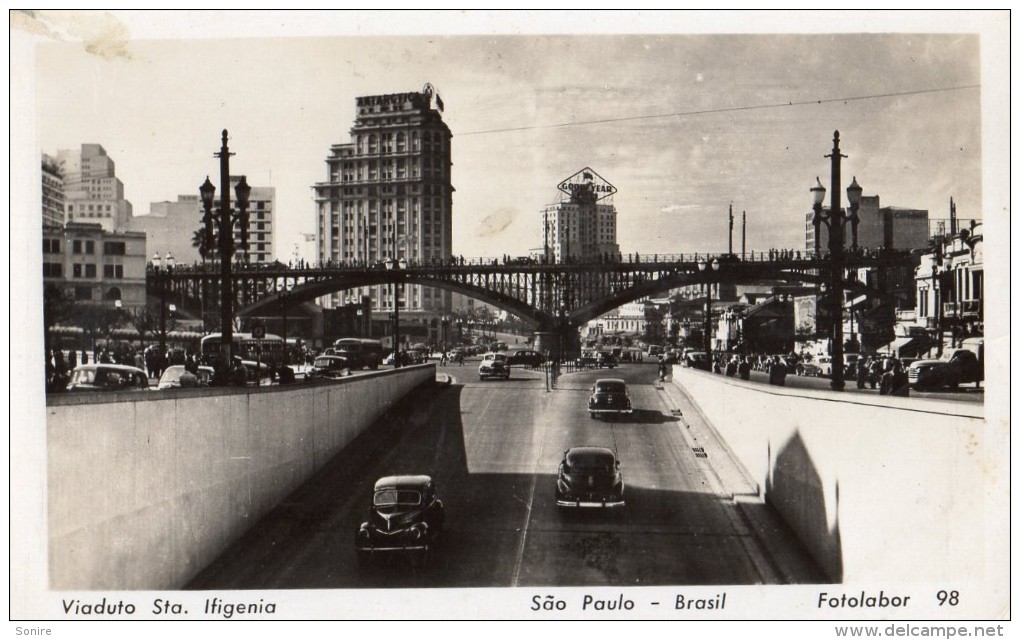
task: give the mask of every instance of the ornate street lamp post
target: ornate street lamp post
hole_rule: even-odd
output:
[[[705,284],[706,296],[706,300],[704,312],[704,335],[703,339],[708,361],[708,371],[712,370],[713,359],[711,330],[712,308],[711,288],[712,284],[711,281],[706,280]],[[720,266],[718,259],[713,259],[710,264],[706,259],[698,262],[698,267],[700,271],[707,272],[710,265],[712,270],[718,272]]]
[[[203,220],[208,248],[214,244],[214,223],[218,223],[218,247],[220,264],[221,320],[220,358],[217,364],[217,372],[222,382],[232,362],[233,306],[232,261],[235,248],[233,230],[235,222],[239,224],[242,250],[246,252],[248,245],[248,205],[251,189],[243,175],[235,187],[238,211],[236,215],[232,212],[229,187],[230,181],[229,158],[231,154],[227,145],[228,131],[223,129],[221,150],[214,155],[220,158],[221,199],[218,213],[213,213],[212,209],[215,187],[208,178],[199,188],[205,213]]]
[[[830,385],[833,390],[841,391],[845,388],[844,367],[842,313],[842,302],[844,286],[844,227],[848,221],[852,222],[853,246],[856,250],[857,213],[863,189],[858,185],[855,178],[847,190],[848,202],[850,206],[850,215],[843,211],[840,200],[841,158],[845,157],[839,151],[839,133],[837,129],[834,133],[832,153],[824,157],[831,157],[831,179],[832,191],[829,212],[823,211],[822,205],[826,191],[817,178],[815,186],[810,189],[813,198],[816,255],[819,245],[819,232],[821,224],[825,224],[828,232],[829,266],[829,282],[832,298],[832,376]]]
[[[166,317],[167,307],[166,298],[170,288],[170,284],[175,262],[172,253],[168,252],[164,264],[164,260],[157,251],[153,256],[153,265],[158,277],[160,301],[160,359],[164,358],[167,350],[166,339]]]
[[[393,331],[394,353],[394,367],[398,369],[401,365],[400,356],[399,311],[400,305],[400,284],[399,278],[393,282]],[[406,266],[406,261],[403,259],[392,258],[386,261],[386,267],[390,270],[403,270]]]

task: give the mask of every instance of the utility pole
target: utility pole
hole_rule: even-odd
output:
[[[734,219],[732,205],[732,201],[729,206],[728,225],[729,232],[728,233],[728,255],[733,255],[733,235]]]
[[[742,248],[741,259],[746,261],[746,211],[742,211]]]

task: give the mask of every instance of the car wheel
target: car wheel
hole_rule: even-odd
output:
[[[597,414],[594,412],[589,412],[589,415],[591,419],[597,419]]]

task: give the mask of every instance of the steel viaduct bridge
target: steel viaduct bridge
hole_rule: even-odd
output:
[[[751,283],[770,280],[797,283],[828,282],[829,261],[823,256],[776,257],[784,254],[768,252],[747,259],[735,254],[687,254],[639,258],[636,254],[621,261],[578,261],[537,264],[486,258],[466,259],[458,258],[388,269],[386,265],[354,266],[343,264],[311,265],[303,267],[238,263],[233,266],[234,315],[241,318],[275,313],[337,292],[375,285],[418,284],[459,293],[510,312],[534,328],[540,341],[565,339],[567,344],[577,343],[577,327],[613,309],[644,297],[660,295],[674,288],[708,283]],[[212,262],[201,265],[178,267],[170,274],[150,270],[147,276],[148,291],[166,291],[190,310],[220,308],[219,264]],[[883,270],[916,266],[916,258],[906,251],[850,252],[843,258],[846,271],[867,267]],[[886,299],[890,293],[844,277],[845,289],[855,297]]]

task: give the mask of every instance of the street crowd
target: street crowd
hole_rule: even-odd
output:
[[[810,356],[793,353],[782,355],[753,354],[749,355],[733,355],[720,352],[713,354],[712,372],[730,377],[738,377],[744,380],[750,380],[752,370],[768,374],[768,384],[784,386],[787,375],[793,374],[804,375],[811,360]],[[898,358],[882,355],[861,356],[844,365],[844,380],[855,381],[858,389],[878,390],[879,395],[909,397],[909,380],[905,366]],[[707,368],[707,360],[688,359],[682,364],[696,368]],[[668,367],[664,359],[660,357],[660,378],[664,380],[668,373]]]

